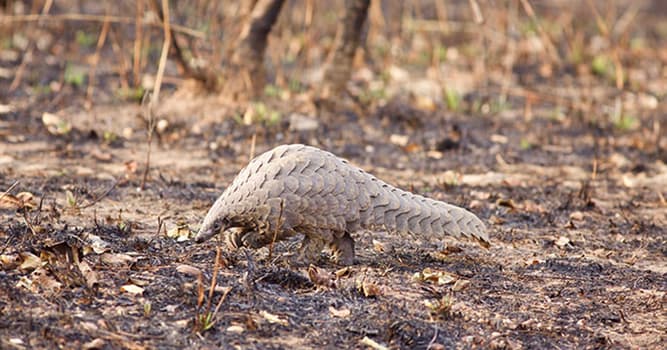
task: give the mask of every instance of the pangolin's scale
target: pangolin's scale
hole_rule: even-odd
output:
[[[384,228],[389,231],[433,236],[446,235],[474,238],[486,246],[489,240],[484,225],[479,218],[465,209],[398,189],[382,181],[329,152],[305,145],[284,145],[275,148],[255,158],[243,169],[210,209],[196,239],[201,242],[224,229],[232,227],[243,227],[243,232],[233,238],[234,244],[258,247],[301,233],[305,234],[304,249],[310,255],[318,253],[325,244],[333,245],[334,249],[354,249],[343,247],[346,243],[352,244],[348,234],[363,229]],[[342,252],[345,263],[351,263],[350,252]]]

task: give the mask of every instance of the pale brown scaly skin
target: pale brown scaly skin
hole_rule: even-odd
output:
[[[489,247],[489,238],[484,225],[479,218],[465,209],[398,189],[382,181],[328,152],[309,146],[296,144],[279,146],[253,159],[239,174],[217,200],[207,214],[194,241],[202,242],[227,229],[235,227],[242,228],[227,236],[229,244],[234,247],[244,246],[252,248],[259,248],[298,234],[304,235],[299,258],[301,262],[314,261],[326,245],[331,247],[339,263],[349,265],[354,262],[354,241],[349,234],[364,229],[383,228],[391,232],[440,237],[446,235],[473,238],[485,247]]]

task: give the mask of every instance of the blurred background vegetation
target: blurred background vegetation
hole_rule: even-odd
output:
[[[351,77],[333,100],[363,111],[372,111],[400,97],[422,111],[444,109],[459,113],[503,115],[517,106],[528,121],[535,116],[557,120],[577,118],[621,130],[636,130],[652,114],[666,112],[660,105],[667,91],[667,20],[667,3],[662,1],[480,0],[447,1],[423,0],[407,2],[371,1],[360,33],[360,44],[351,63]],[[145,91],[153,88],[165,36],[162,20],[164,4],[158,0],[118,1],[1,1],[0,5],[0,98],[4,101],[25,97],[54,111],[64,104],[95,105],[140,100]],[[253,60],[245,55],[233,60],[245,27],[253,17],[252,8],[276,1],[228,1],[199,0],[167,2],[172,38],[162,85],[169,91],[184,87],[208,94],[218,94],[233,101],[302,99],[313,102],[311,114],[330,105],[321,103],[326,70],[331,68],[334,49],[344,29],[345,7],[354,1],[278,0],[278,17],[268,33],[268,46],[261,63],[267,80],[242,75],[238,65]],[[228,87],[249,84],[255,86],[230,92]]]

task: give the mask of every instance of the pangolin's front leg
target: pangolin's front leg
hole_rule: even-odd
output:
[[[344,265],[352,265],[354,262],[354,241],[351,236],[349,232],[343,232],[342,234],[338,234],[334,235],[334,238],[330,245],[332,252],[333,256],[333,260],[339,264]]]
[[[271,238],[252,229],[235,228],[225,231],[224,238],[227,245],[230,249],[237,249],[241,247],[245,247],[253,249],[258,249],[271,243]]]

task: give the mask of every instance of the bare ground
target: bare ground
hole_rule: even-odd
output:
[[[103,46],[92,100],[83,92],[96,40],[101,23],[45,21],[35,25],[0,27],[0,58],[0,348],[150,349],[155,348],[369,348],[369,340],[392,349],[492,348],[585,349],[611,348],[662,349],[667,341],[667,104],[667,39],[662,1],[596,3],[602,15],[594,21],[590,8],[566,1],[534,2],[542,21],[500,6],[483,6],[486,24],[475,25],[466,0],[447,5],[454,20],[439,23],[430,17],[436,10],[425,8],[422,17],[408,18],[396,59],[372,22],[366,49],[336,113],[324,113],[309,92],[318,84],[309,68],[319,68],[329,38],[316,26],[309,30],[298,62],[292,64],[261,101],[241,106],[215,97],[202,97],[170,67],[157,115],[162,121],[152,146],[149,179],[141,189],[147,150],[145,126],[139,106],[117,96],[128,71],[130,40],[120,24],[110,36],[121,49]],[[257,251],[229,251],[217,239],[200,245],[173,237],[195,231],[208,208],[251,156],[283,143],[308,143],[330,151],[397,186],[471,209],[488,224],[493,245],[488,249],[453,240],[440,242],[428,237],[396,237],[383,232],[358,232],[356,265],[346,270],[334,265],[323,255],[315,269],[292,267],[285,262],[298,242],[288,242]],[[275,69],[300,41],[294,39],[300,23],[288,18],[275,31],[269,51]],[[549,57],[539,23],[554,42],[558,60]],[[145,61],[157,61],[156,43],[148,40]],[[13,92],[8,89],[20,66],[24,77]],[[204,326],[201,318],[220,304],[218,311]],[[319,24],[336,29],[323,10]],[[56,1],[54,13],[70,11],[66,4]],[[100,10],[95,2],[85,2],[84,11]],[[80,83],[70,71],[83,67]],[[20,48],[25,37],[37,44]],[[286,88],[290,79],[303,82]],[[135,2],[121,2],[133,11]],[[32,59],[23,59],[32,46]]]
[[[3,144],[2,189],[20,181],[14,192],[31,191],[40,207],[27,212],[3,210],[0,231],[4,269],[0,273],[0,330],[3,347],[174,348],[178,347],[269,348],[359,348],[364,336],[392,348],[458,347],[503,348],[660,348],[666,335],[667,244],[663,153],[642,152],[623,143],[633,137],[632,133],[602,140],[583,124],[578,129],[547,122],[532,131],[536,140],[551,140],[523,150],[510,133],[498,138],[513,122],[480,118],[433,114],[414,127],[384,126],[380,115],[355,119],[342,126],[322,120],[327,137],[314,132],[289,132],[276,126],[257,137],[257,153],[279,143],[310,142],[346,157],[384,179],[408,189],[470,208],[488,222],[493,244],[488,250],[464,242],[446,241],[444,247],[424,237],[393,237],[381,232],[358,234],[357,264],[339,276],[332,274],[339,269],[323,257],[317,271],[335,281],[327,286],[310,279],[306,270],[290,267],[284,262],[295,243],[278,244],[274,252],[228,251],[223,247],[213,306],[225,295],[211,330],[194,332],[198,293],[196,277],[183,264],[202,270],[206,297],[216,255],[216,241],[198,245],[169,238],[164,233],[182,222],[194,230],[214,199],[248,159],[252,129],[233,122],[211,123],[198,132],[181,132],[192,125],[181,125],[172,132],[181,134],[170,143],[168,130],[153,150],[151,176],[145,190],[139,189],[146,146],[141,135],[109,144],[81,125],[65,136],[49,135],[35,118],[8,117],[2,122],[5,130],[24,139]],[[423,142],[408,150],[387,142],[395,131],[426,140],[432,135],[443,142],[454,124],[464,135],[448,149],[436,152]],[[209,144],[225,128],[231,142],[212,151]],[[25,264],[29,253],[41,257],[38,267]],[[414,278],[427,269],[437,277]],[[96,116],[111,116],[116,110],[99,110]],[[131,107],[122,119],[132,126]],[[143,289],[126,291],[128,284]],[[158,233],[158,220],[166,223]]]

